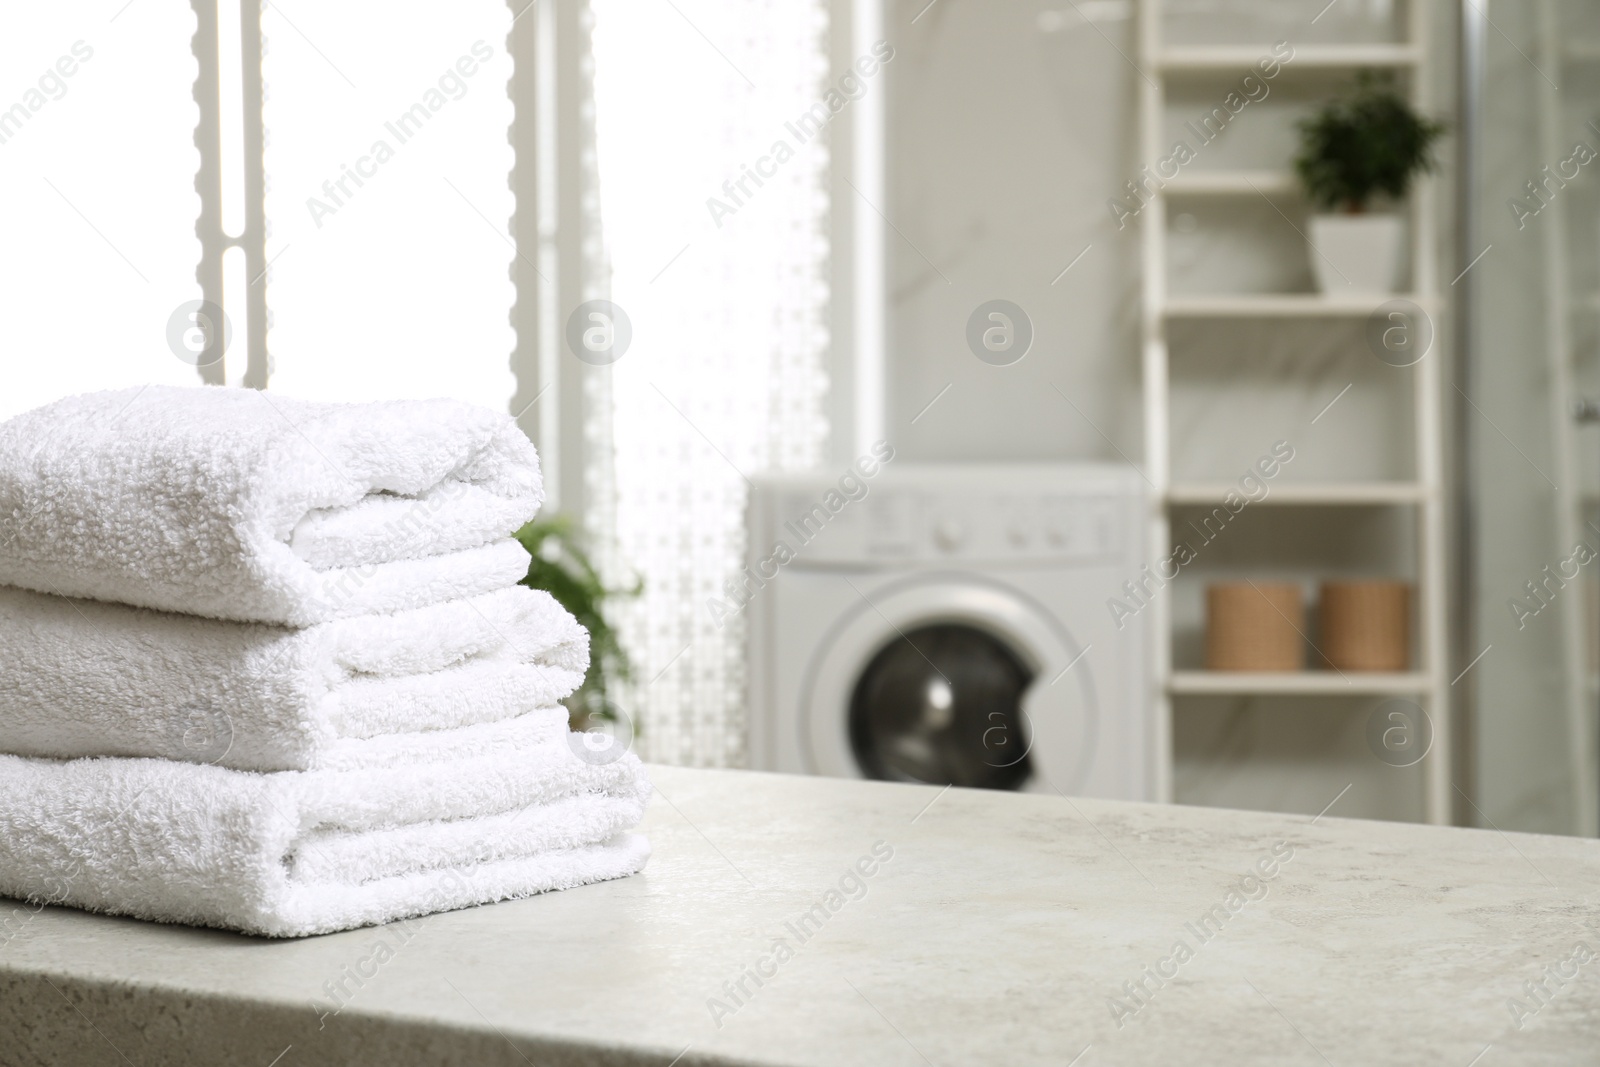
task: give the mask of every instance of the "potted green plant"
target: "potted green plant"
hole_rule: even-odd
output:
[[[1392,77],[1362,72],[1352,92],[1329,103],[1299,124],[1302,143],[1294,164],[1309,200],[1318,211],[1310,220],[1311,263],[1321,292],[1338,295],[1391,293],[1401,285],[1405,227],[1397,208],[1416,175],[1433,170],[1432,146],[1446,132],[1445,124],[1420,115],[1395,88]]]
[[[631,679],[631,664],[607,612],[608,602],[618,597],[635,597],[642,591],[642,582],[621,590],[608,587],[585,551],[569,516],[558,515],[528,523],[514,534],[531,555],[528,572],[520,584],[549,592],[590,633],[590,666],[582,686],[565,701],[573,730],[588,730],[592,719],[611,720],[617,716],[609,695],[616,683]]]

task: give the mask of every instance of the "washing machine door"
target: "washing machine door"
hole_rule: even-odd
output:
[[[863,592],[860,601],[823,639],[807,675],[799,713],[800,742],[810,769],[821,774],[1004,789],[1072,793],[1080,790],[1095,760],[1097,721],[1093,683],[1083,651],[1057,619],[1023,592],[973,575],[919,576]]]

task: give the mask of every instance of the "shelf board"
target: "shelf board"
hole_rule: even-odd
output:
[[[1205,695],[1255,694],[1305,695],[1366,695],[1426,693],[1432,681],[1427,674],[1420,672],[1400,672],[1396,673],[1315,671],[1308,670],[1299,672],[1255,672],[1177,671],[1172,674],[1168,687],[1172,694]]]
[[[1408,482],[1361,482],[1329,483],[1271,484],[1269,495],[1255,505],[1342,506],[1373,506],[1414,504],[1428,499],[1429,493],[1425,486]],[[1167,495],[1168,503],[1176,505],[1199,505],[1220,504],[1229,491],[1238,492],[1237,486],[1231,483],[1175,483],[1170,486]]]
[[[1387,302],[1404,299],[1426,309],[1433,303],[1429,298],[1407,293],[1352,296],[1330,296],[1313,293],[1269,293],[1234,295],[1223,294],[1170,297],[1164,306],[1164,315],[1170,319],[1221,318],[1330,318],[1365,317]]]
[[[1256,196],[1261,194],[1283,196],[1300,195],[1301,187],[1292,172],[1269,170],[1246,170],[1242,171],[1205,171],[1181,173],[1166,182],[1163,192],[1168,196]]]
[[[1353,69],[1367,67],[1401,68],[1418,65],[1422,57],[1422,50],[1414,46],[1393,44],[1304,45],[1296,48],[1292,59],[1282,64],[1284,71]],[[1246,73],[1262,58],[1272,56],[1272,46],[1186,46],[1168,47],[1157,53],[1157,65],[1163,72],[1211,72]]]

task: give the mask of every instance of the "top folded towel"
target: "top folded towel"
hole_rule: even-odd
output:
[[[250,389],[149,386],[69,397],[0,424],[0,582],[33,590],[230,620],[268,622],[300,627],[372,612],[390,612],[487,592],[515,583],[526,573],[527,553],[508,535],[536,514],[543,492],[535,449],[509,416],[449,399],[340,404],[299,401]]]

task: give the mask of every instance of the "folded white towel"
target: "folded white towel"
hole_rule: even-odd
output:
[[[298,401],[249,389],[151,386],[67,398],[0,424],[0,584],[218,618],[302,626],[372,612],[388,612],[486,592],[515,583],[526,572],[527,554],[509,535],[537,512],[543,490],[535,449],[507,415],[449,400],[333,404]]]
[[[493,593],[397,613],[334,621],[305,629],[219,621],[0,587],[0,752],[41,757],[125,756],[175,759],[257,771],[345,768],[393,761],[419,745],[474,743],[440,733],[511,718],[556,703],[580,686],[588,665],[588,634],[548,593],[516,586]]]
[[[651,788],[631,753],[607,763],[588,763],[565,736],[500,747],[493,755],[380,769],[259,774],[160,760],[128,759],[40,760],[0,755],[0,895],[156,920],[227,928],[272,936],[305,936],[622,877],[641,869],[650,853],[644,838],[624,833],[640,820]]]

